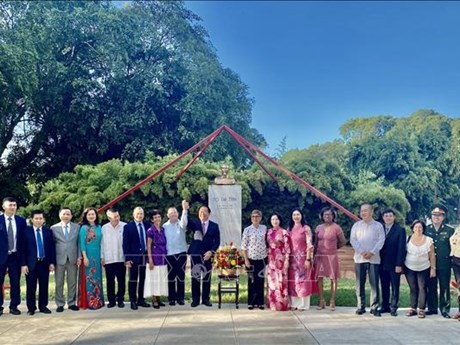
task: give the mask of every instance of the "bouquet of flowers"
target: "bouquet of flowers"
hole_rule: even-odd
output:
[[[214,267],[223,271],[236,271],[236,269],[240,268],[244,261],[238,249],[234,246],[232,242],[230,244],[219,247],[215,254],[214,259]]]

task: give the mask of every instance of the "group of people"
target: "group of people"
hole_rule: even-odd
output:
[[[444,222],[447,210],[442,206],[437,206],[432,209],[430,226],[420,219],[413,221],[410,227],[413,234],[407,236],[405,230],[395,222],[395,212],[389,208],[382,213],[383,223],[377,222],[373,217],[373,207],[369,204],[362,204],[360,210],[361,220],[355,223],[351,229],[350,242],[354,249],[355,272],[356,274],[357,316],[366,313],[366,300],[365,289],[366,277],[368,273],[371,292],[370,301],[370,312],[375,316],[379,316],[383,313],[389,313],[393,316],[398,316],[397,310],[399,305],[400,283],[401,275],[404,273],[410,289],[410,308],[406,316],[417,316],[424,319],[428,315],[438,314],[438,308],[443,318],[451,318],[450,311],[450,285],[452,268],[456,282],[456,286],[460,286],[460,225],[455,230]],[[460,320],[460,311],[452,317]]]
[[[147,221],[141,207],[134,208],[132,221],[126,223],[121,221],[119,211],[113,207],[105,212],[109,221],[101,227],[98,211],[92,207],[84,209],[79,224],[72,222],[72,211],[65,206],[59,210],[60,222],[49,228],[45,226],[45,216],[42,210],[32,210],[29,226],[24,218],[16,214],[18,202],[10,196],[2,200],[3,213],[0,217],[0,283],[3,291],[6,273],[10,277],[10,315],[20,315],[20,274],[25,274],[27,315],[33,315],[38,311],[47,314],[52,313],[48,306],[48,289],[50,272],[55,272],[55,292],[56,312],[63,312],[66,302],[69,310],[76,311],[80,309],[98,309],[105,306],[102,278],[103,266],[106,277],[108,308],[125,308],[124,298],[126,282],[125,277],[128,270],[128,291],[131,310],[136,310],[140,307],[153,307],[157,309],[164,305],[159,296],[167,296],[169,305],[185,305],[185,274],[187,254],[191,255],[192,269],[192,308],[202,304],[211,307],[210,290],[213,254],[220,245],[220,232],[217,224],[209,220],[210,210],[206,205],[199,208],[198,220],[188,223],[188,202],[182,201],[182,218],[174,206],[167,211],[168,221],[162,225],[162,217],[159,210],[152,210]],[[186,240],[187,224],[193,232],[193,240],[189,247]],[[3,294],[0,294],[0,315],[3,315]],[[152,305],[146,302],[144,296],[152,296]],[[64,285],[67,281],[67,296],[64,295]],[[38,289],[38,309],[37,304],[37,285]]]
[[[301,210],[297,208],[293,210],[288,226],[284,228],[282,217],[277,212],[269,216],[271,227],[268,231],[266,226],[261,224],[262,212],[254,209],[251,214],[251,225],[244,229],[242,237],[242,252],[248,276],[248,309],[263,309],[266,303],[270,309],[279,311],[292,310],[305,310],[310,308],[310,295],[319,294],[320,301],[317,309],[325,309],[325,304],[323,286],[323,279],[328,277],[331,281],[331,297],[329,305],[330,310],[335,310],[335,299],[337,288],[337,281],[340,275],[338,255],[336,250],[345,245],[346,241],[341,227],[335,223],[336,213],[334,209],[330,207],[321,209],[320,216],[322,223],[318,225],[313,236],[311,229],[306,223]],[[267,297],[265,301],[265,270],[267,278]]]
[[[159,308],[165,306],[159,296],[167,296],[170,306],[185,304],[185,272],[188,254],[191,262],[191,308],[201,304],[211,307],[210,294],[213,256],[220,244],[220,232],[218,224],[210,220],[210,209],[206,206],[200,206],[197,220],[188,222],[189,202],[182,200],[182,215],[174,206],[167,210],[168,221],[163,224],[160,210],[152,210],[147,219],[141,207],[134,207],[132,220],[127,223],[123,222],[117,209],[111,208],[105,212],[109,221],[101,227],[97,209],[90,207],[84,210],[79,224],[72,222],[72,211],[64,206],[59,212],[60,222],[49,228],[45,226],[45,216],[42,210],[32,210],[29,226],[24,218],[17,215],[17,201],[8,196],[2,200],[3,213],[0,217],[0,282],[2,289],[7,272],[10,280],[10,314],[19,315],[21,272],[26,278],[26,303],[29,316],[37,311],[48,314],[48,285],[50,272],[55,272],[55,292],[56,312],[63,312],[66,302],[69,310],[98,309],[105,306],[102,279],[103,266],[106,277],[108,308],[124,308],[125,278],[128,270],[128,290],[130,306],[133,310],[143,307]],[[372,204],[362,204],[360,210],[360,220],[353,225],[350,236],[350,242],[354,250],[357,305],[356,314],[360,315],[366,312],[365,282],[368,275],[371,289],[370,304],[372,314],[376,316],[386,313],[397,316],[401,274],[405,274],[410,288],[410,309],[406,315],[423,318],[427,315],[440,313],[450,319],[450,280],[452,267],[457,283],[460,287],[460,226],[455,230],[444,223],[446,209],[440,206],[433,208],[431,216],[432,223],[428,226],[421,219],[411,223],[412,235],[407,237],[405,230],[395,222],[395,212],[389,208],[382,213],[382,222],[374,221]],[[286,228],[279,213],[270,214],[270,229],[261,224],[263,212],[256,210],[251,211],[251,225],[243,229],[241,249],[248,278],[248,309],[264,309],[266,305],[274,311],[310,309],[310,295],[319,294],[318,310],[326,308],[323,285],[324,278],[330,278],[331,293],[328,308],[334,312],[338,278],[340,274],[338,251],[346,242],[342,229],[336,222],[337,212],[331,207],[324,207],[320,213],[321,224],[312,232],[299,208],[294,209]],[[189,246],[186,241],[187,227],[192,231],[192,240]],[[3,312],[3,294],[0,294],[0,316]],[[145,296],[152,296],[152,306],[145,300]],[[64,281],[67,281],[67,296],[64,295]],[[460,320],[460,312],[452,316]]]

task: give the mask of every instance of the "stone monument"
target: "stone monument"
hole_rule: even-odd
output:
[[[242,215],[241,186],[235,183],[235,179],[228,176],[229,169],[227,165],[221,165],[221,176],[215,178],[214,185],[210,185],[208,189],[208,195],[209,205],[212,211],[210,217],[211,219],[219,224],[221,235],[221,245],[228,244],[232,241],[239,249],[241,244],[241,233],[242,225],[241,221]]]

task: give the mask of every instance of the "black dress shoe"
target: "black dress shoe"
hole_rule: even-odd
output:
[[[107,308],[112,308],[116,306],[116,303],[114,302],[110,302],[109,304],[108,302]]]
[[[131,302],[130,304],[130,308],[133,310],[137,310],[138,308],[137,304],[135,302]]]
[[[428,310],[427,312],[426,310],[426,315],[437,315],[438,313],[438,311],[436,311]]]
[[[381,315],[380,311],[379,311],[375,309],[371,309],[370,312],[372,314],[377,317],[381,317]]]
[[[444,318],[446,318],[450,319],[452,317],[448,314],[450,313],[444,312],[441,313]]]
[[[391,313],[391,309],[389,308],[380,308],[376,309],[382,314],[385,313]]]
[[[175,306],[176,304],[176,302],[174,301],[169,301],[169,305],[171,306]]]
[[[63,306],[59,306],[58,308],[57,306],[56,312],[63,312],[64,311],[64,307]]]
[[[198,306],[199,304],[195,302],[192,302],[191,305],[192,308],[194,308]]]
[[[74,311],[79,311],[79,307],[75,305],[72,305],[71,307],[70,305],[68,309]]]
[[[17,308],[10,308],[10,314],[15,315],[20,315],[21,313],[21,311]]]
[[[356,315],[361,315],[365,313],[366,311],[366,310],[362,308],[358,308],[355,312]]]
[[[390,313],[390,315],[395,317],[399,315],[398,314],[396,310],[392,310]]]
[[[2,307],[0,307],[0,317],[3,313],[4,308]]]
[[[205,301],[207,302],[203,302],[202,304],[208,307],[212,307],[212,303],[209,301]]]
[[[36,313],[35,312],[33,309],[32,311],[28,311],[27,314],[31,316],[32,316]]]
[[[52,313],[51,310],[46,307],[42,308],[39,310],[41,313],[47,314],[51,314]]]
[[[159,309],[160,307],[160,305],[156,303],[153,303],[153,308],[155,309]]]
[[[141,307],[148,308],[152,306],[148,303],[144,301],[140,301],[136,304]]]
[[[124,301],[118,301],[118,307],[120,308],[124,308],[125,306]]]
[[[182,305],[183,305],[185,304],[184,300],[179,300],[178,299],[177,304]]]

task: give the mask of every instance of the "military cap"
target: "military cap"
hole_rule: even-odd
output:
[[[434,215],[439,214],[444,215],[447,211],[447,210],[444,206],[440,205],[436,205],[432,210],[431,214]]]

